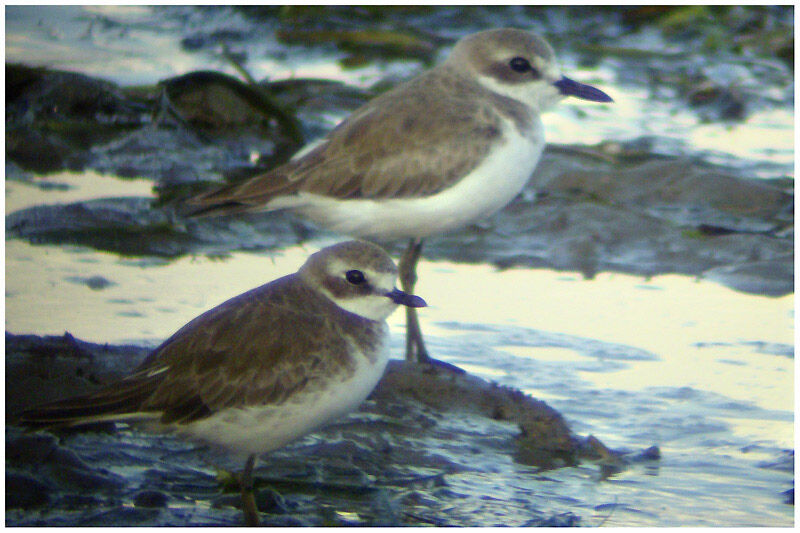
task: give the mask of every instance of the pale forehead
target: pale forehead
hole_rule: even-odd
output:
[[[334,259],[327,263],[325,269],[328,274],[339,275],[347,272],[351,270],[358,270],[365,274],[366,277],[370,279],[384,278],[392,280],[397,276],[397,269],[392,264],[390,268],[385,265],[381,268],[376,268],[376,265],[372,263],[356,263]]]
[[[354,269],[365,270],[378,274],[396,274],[397,268],[392,260],[384,250],[376,245],[363,241],[349,241],[326,248],[315,254],[309,259],[309,263],[315,263],[331,272],[345,271]]]
[[[478,58],[492,58],[509,55],[518,55],[528,58],[540,57],[544,62],[551,62],[555,60],[555,55],[547,41],[535,34],[520,30],[505,28],[476,33],[462,39],[456,46],[455,53],[460,48],[469,49],[469,55]]]

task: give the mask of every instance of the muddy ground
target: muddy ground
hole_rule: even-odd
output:
[[[104,81],[72,74],[6,66],[10,85],[7,178],[36,184],[35,165],[48,164],[49,168],[91,169],[124,177],[146,176],[152,179],[159,199],[129,198],[98,199],[64,205],[38,205],[6,215],[6,236],[38,243],[85,245],[126,255],[173,257],[196,253],[219,254],[235,250],[277,249],[321,235],[323,230],[284,212],[198,220],[181,216],[183,197],[217,185],[222,177],[235,182],[286,159],[296,145],[263,108],[253,107],[254,89],[222,75],[189,77],[176,84],[183,93],[223,93],[224,109],[213,110],[214,119],[181,116],[168,96],[174,90],[169,80],[141,96]],[[461,262],[491,262],[502,268],[521,266],[577,271],[590,278],[599,271],[622,271],[646,276],[674,272],[709,278],[741,291],[778,296],[793,292],[793,180],[748,178],[735,171],[688,158],[655,156],[633,145],[606,143],[592,147],[550,146],[525,190],[505,209],[490,218],[447,235],[428,239],[425,256]],[[279,91],[285,105],[310,98],[319,82],[295,80],[291,97]],[[349,108],[367,98],[363,92],[338,88],[350,97],[343,102],[335,90],[327,99]],[[382,243],[398,251],[404,243]],[[262,155],[254,164],[250,163],[253,151]],[[43,162],[42,153],[57,160]],[[52,104],[54,92],[62,101]],[[60,111],[52,117],[53,105]]]
[[[515,390],[482,380],[444,363],[434,366],[392,361],[383,380],[360,410],[322,431],[265,457],[256,471],[257,498],[265,525],[477,525],[455,503],[467,496],[453,492],[449,479],[490,474],[501,463],[517,464],[523,476],[536,478],[551,469],[586,462],[596,468],[598,477],[618,470],[631,461],[657,461],[657,448],[626,456],[609,451],[597,438],[572,434],[561,415],[545,404]],[[232,481],[211,465],[226,458],[165,436],[151,435],[126,426],[102,425],[91,432],[27,433],[14,425],[14,415],[27,405],[88,391],[126,373],[149,352],[145,347],[90,344],[65,334],[62,338],[6,335],[6,491],[7,521],[16,525],[235,525],[241,519],[235,508],[239,503]],[[547,516],[532,510],[523,525],[573,525],[580,520],[575,515]]]
[[[15,63],[6,65],[6,179],[48,188],[60,186],[40,176],[68,169],[152,180],[157,198],[121,197],[37,205],[6,214],[6,238],[53,245],[78,245],[128,256],[174,259],[188,254],[223,255],[235,250],[276,250],[328,234],[284,212],[219,219],[183,218],[180,200],[208,188],[246,178],[286,160],[302,143],[326,132],[334,121],[400,80],[391,76],[366,89],[328,80],[299,78],[255,83],[213,72],[189,72],[148,86],[123,86],[99,77]],[[510,498],[492,497],[505,489],[492,483],[492,473],[504,468],[522,480],[547,479],[549,468],[581,464],[603,478],[631,461],[657,461],[657,447],[620,457],[589,436],[574,435],[557,412],[532,398],[445,367],[425,368],[395,363],[363,409],[317,435],[271,455],[258,470],[261,509],[268,525],[577,525],[581,519],[573,513],[547,515],[531,504],[533,491]],[[536,267],[579,272],[588,279],[607,270],[648,276],[677,272],[708,279],[750,294],[779,296],[793,293],[793,178],[761,179],[745,165],[717,165],[691,151],[659,150],[659,138],[644,136],[633,141],[578,145],[550,144],[527,187],[508,207],[487,220],[425,242],[426,258],[492,264],[499,268]],[[12,424],[6,434],[7,525],[235,525],[240,521],[234,492],[224,492],[205,452],[166,437],[141,434],[129,428],[105,428],[106,433],[62,435],[24,434]],[[709,122],[741,123],[757,110],[783,103],[756,83],[783,71],[757,61],[746,64],[755,83],[736,86],[679,51],[642,50],[602,44],[646,24],[654,24],[672,41],[692,50],[753,55],[793,65],[793,42],[783,26],[786,15],[754,8],[743,14],[735,8],[715,12],[701,6],[673,9],[650,7],[613,14],[609,9],[583,16],[536,13],[560,49],[568,48],[573,31],[585,37],[578,46],[586,65],[606,56],[616,57],[620,80],[647,78],[653,103],[664,93]],[[382,14],[369,8],[322,18],[314,9],[265,10],[263,14],[281,20],[276,35],[285,46],[336,47],[350,66],[381,59],[413,58],[427,65],[466,28],[453,10],[401,10],[390,15],[403,22],[391,30],[371,31]],[[7,422],[19,406],[89,389],[132,368],[147,353],[145,347],[92,345],[69,337],[6,336],[6,388]],[[201,50],[252,37],[208,30],[184,37],[185,49]],[[511,19],[476,11],[476,24],[486,28]],[[405,243],[383,243],[397,255]],[[263,15],[255,8],[246,17]]]

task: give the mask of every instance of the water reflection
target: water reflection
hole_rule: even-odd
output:
[[[363,88],[369,87],[385,78],[401,79],[422,68],[418,61],[368,63],[357,68],[344,68],[339,60],[345,53],[334,49],[324,50],[282,45],[275,40],[273,27],[266,21],[249,20],[233,9],[220,11],[214,16],[199,11],[159,9],[137,6],[10,6],[7,12],[6,54],[8,61],[36,65],[45,65],[109,79],[125,85],[153,84],[162,79],[197,70],[211,69],[237,76],[237,72],[220,48],[195,50],[182,44],[184,39],[210,39],[214,32],[248,35],[235,43],[248,57],[246,68],[255,79],[279,79],[307,77],[340,81]],[[737,166],[746,160],[766,167],[757,170],[767,177],[793,175],[794,154],[793,109],[776,108],[753,112],[744,123],[705,122],[675,94],[654,101],[651,87],[641,83],[621,83],[620,69],[626,69],[617,59],[601,61],[590,70],[579,65],[573,51],[563,44],[559,51],[564,71],[577,79],[594,79],[616,99],[613,106],[584,105],[569,101],[545,117],[549,142],[591,144],[607,140],[626,141],[651,136],[657,140],[657,150],[670,154],[698,154],[710,161]],[[768,85],[764,90],[780,101],[787,89]],[[634,49],[647,49],[646,39],[637,33],[630,45]],[[727,63],[719,67],[722,73],[741,66]],[[586,120],[576,120],[575,114],[591,116]],[[498,19],[499,26],[512,22]],[[515,21],[515,25],[526,26],[524,21]],[[660,38],[656,49],[665,46]]]
[[[641,277],[604,273],[589,282],[548,270],[517,269],[500,271],[489,266],[423,262],[418,289],[430,305],[422,314],[426,332],[433,337],[453,336],[453,323],[491,325],[548,332],[636,348],[657,358],[606,353],[595,347],[577,355],[571,347],[526,349],[520,334],[499,340],[497,348],[512,356],[535,359],[540,362],[586,363],[586,356],[638,362],[614,367],[613,371],[577,370],[579,377],[597,386],[618,390],[642,391],[652,387],[687,387],[730,396],[766,409],[792,409],[793,358],[758,352],[765,343],[791,348],[793,341],[792,295],[776,298],[741,294],[716,284],[676,275],[657,276],[643,286]],[[293,247],[271,255],[234,253],[226,261],[194,256],[154,265],[151,260],[122,259],[112,254],[67,247],[35,246],[19,241],[9,241],[6,250],[6,326],[10,331],[59,334],[66,330],[79,337],[98,342],[159,341],[198,314],[239,293],[296,270],[320,245]],[[402,312],[390,317],[390,326],[400,335],[405,324]],[[99,291],[80,281],[99,277],[111,283]],[[494,339],[489,332],[467,331],[466,337]]]
[[[751,506],[742,516],[728,516],[721,523],[743,525],[762,520],[761,524],[784,525],[791,522],[791,510],[778,497],[791,481],[791,473],[761,468],[793,443],[793,344],[792,296],[772,298],[741,294],[716,284],[675,275],[656,277],[645,282],[640,277],[602,273],[593,281],[554,271],[521,269],[499,271],[489,266],[422,262],[418,290],[431,304],[421,315],[433,354],[492,380],[528,391],[563,412],[576,433],[599,435],[608,445],[640,450],[654,443],[662,447],[662,458],[656,471],[637,466],[611,476],[599,490],[591,467],[588,476],[579,468],[549,473],[555,486],[536,485],[556,498],[575,498],[574,510],[585,509],[587,522],[609,516],[607,508],[591,511],[593,505],[624,504],[609,517],[605,525],[716,524],[720,514]],[[17,333],[60,334],[67,330],[79,338],[100,342],[147,341],[156,344],[198,314],[232,296],[297,269],[309,255],[327,243],[315,243],[267,255],[236,253],[224,260],[193,256],[169,262],[120,258],[112,254],[70,247],[35,246],[19,241],[6,242],[6,330]],[[403,313],[390,317],[396,356],[402,355]],[[98,276],[112,282],[98,291],[79,280]],[[504,467],[499,482],[512,482],[518,474],[513,463]],[[553,509],[553,500],[530,494],[531,504]],[[667,506],[684,512],[649,513]]]
[[[103,175],[88,169],[79,173],[67,171],[57,172],[36,178],[30,182],[18,181],[6,181],[5,210],[9,213],[38,205],[67,204],[101,198],[132,197],[144,197],[155,198],[153,191],[153,181],[148,179],[128,179],[122,180],[114,176]]]
[[[484,480],[449,478],[450,489],[514,500],[522,517],[532,506],[579,511],[588,525],[791,525],[793,511],[779,495],[793,483],[791,460],[783,460],[782,450],[793,448],[793,295],[777,298],[741,294],[711,282],[671,274],[650,279],[603,272],[590,282],[578,275],[527,269],[499,271],[487,265],[422,262],[418,292],[431,305],[420,314],[434,354],[481,376],[530,392],[563,412],[576,432],[597,435],[609,445],[638,450],[655,443],[661,447],[663,459],[655,465],[636,465],[599,482],[595,465],[554,471],[536,480],[535,490],[512,488],[530,482],[532,473],[508,459]],[[199,256],[174,260],[132,259],[76,247],[34,246],[22,241],[6,242],[6,329],[14,333],[62,334],[65,330],[82,339],[104,343],[159,342],[200,313],[237,294],[291,272],[324,243],[318,242],[266,255],[235,253],[223,260]],[[154,17],[150,7],[11,6],[7,11],[7,59],[79,71],[125,84],[153,83],[164,77],[209,68],[231,72],[230,63],[210,53],[189,53],[179,43],[185,28],[168,15]],[[747,121],[734,127],[717,123],[704,124],[672,94],[665,102],[651,100],[648,87],[617,84],[616,66],[603,62],[590,71],[565,63],[563,68],[578,80],[600,79],[616,100],[615,106],[591,106],[568,102],[545,117],[550,142],[589,144],[609,139],[629,140],[652,135],[683,156],[716,150],[725,162],[735,158],[780,164],[791,175],[793,162],[793,110],[754,111]],[[276,42],[250,36],[248,68],[255,77],[317,76],[365,87],[388,75],[419,67],[414,63],[344,70],[332,55],[281,48],[281,56],[264,52]],[[30,183],[6,181],[6,212],[46,203],[64,203],[111,196],[152,196],[149,180],[120,180],[89,173],[58,174]],[[390,320],[397,356],[401,353],[404,316],[397,312]],[[123,25],[92,26],[95,16],[111,16]]]

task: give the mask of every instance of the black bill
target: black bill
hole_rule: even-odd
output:
[[[396,288],[385,295],[396,303],[402,305],[409,307],[426,307],[427,303],[420,297],[415,295],[411,295]]]
[[[562,95],[567,96],[573,96],[582,99],[599,102],[613,102],[612,98],[602,91],[596,88],[573,80],[563,76],[559,81],[553,83],[559,90]]]

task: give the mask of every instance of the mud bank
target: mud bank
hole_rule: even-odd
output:
[[[223,182],[244,179],[285,161],[305,137],[319,135],[330,127],[323,117],[349,112],[373,93],[336,83],[301,79],[252,87],[222,74],[198,72],[162,81],[158,86],[130,89],[83,75],[11,65],[5,67],[10,81],[7,138],[7,178],[44,187],[59,187],[58,182],[43,180],[37,173],[68,169],[151,179],[157,198],[123,197],[38,205],[6,214],[6,235],[36,243],[77,244],[127,255],[173,257],[189,254],[220,254],[235,250],[279,249],[321,235],[323,231],[284,212],[211,219],[181,217],[182,199]],[[460,262],[489,262],[501,267],[543,267],[580,272],[589,278],[602,271],[620,271],[647,276],[673,272],[712,279],[735,289],[758,294],[781,295],[793,292],[793,180],[785,179],[766,180],[746,177],[747,171],[714,165],[694,158],[662,156],[649,150],[645,141],[587,146],[550,145],[526,189],[506,208],[489,219],[455,232],[428,240],[425,255]],[[302,123],[293,116],[297,108],[302,109]],[[382,243],[399,251],[399,243]]]
[[[433,366],[392,361],[381,383],[360,411],[301,441],[267,456],[256,472],[260,506],[268,525],[479,525],[452,505],[469,496],[455,492],[450,481],[477,483],[500,464],[513,465],[532,483],[548,469],[577,465],[582,460],[619,469],[626,462],[593,437],[585,438],[572,434],[560,414],[542,402],[509,388],[497,386],[444,363]],[[166,436],[144,434],[130,428],[108,425],[91,432],[51,435],[45,432],[28,434],[13,426],[14,413],[26,405],[91,389],[130,370],[149,350],[134,346],[114,346],[85,343],[67,334],[61,338],[6,335],[7,435],[7,525],[233,525],[239,521],[234,488],[214,479],[209,456],[201,449]],[[577,516],[547,516],[529,508],[527,519],[517,525],[575,525]],[[634,461],[654,461],[659,455],[653,448],[635,456]]]

